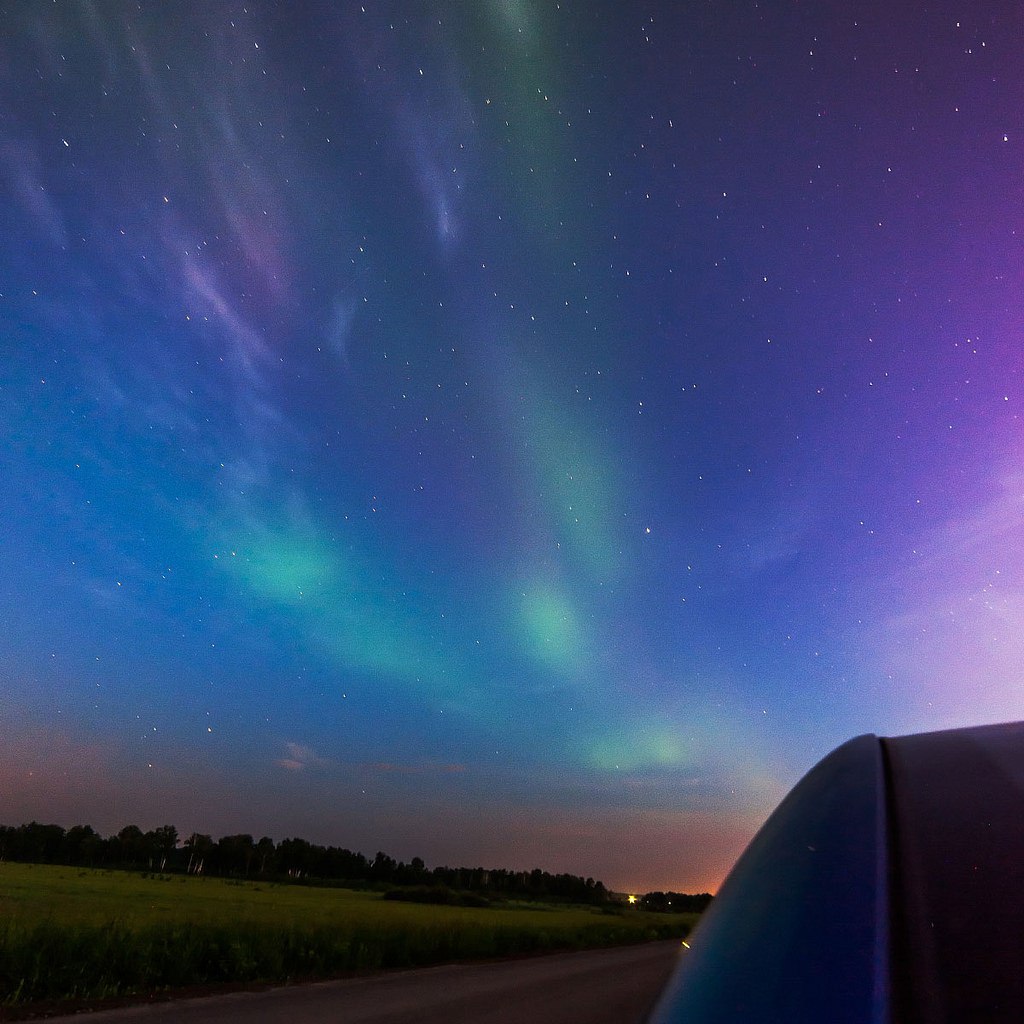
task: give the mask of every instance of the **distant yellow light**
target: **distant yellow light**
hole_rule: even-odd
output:
[[[638,898],[636,895],[630,894],[628,897],[628,901],[630,904],[634,904],[637,902]]]
[[[684,940],[682,940],[682,945],[688,949],[691,948],[688,943]]]

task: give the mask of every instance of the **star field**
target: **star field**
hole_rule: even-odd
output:
[[[1021,14],[1011,4],[942,2],[921,10],[880,3],[692,5],[490,0],[476,4],[67,1],[0,5],[0,525],[0,819],[267,833],[440,862],[572,871],[622,889],[712,890],[772,806],[815,760],[856,732],[894,733],[1021,718],[1024,665],[1024,473],[1021,466]]]

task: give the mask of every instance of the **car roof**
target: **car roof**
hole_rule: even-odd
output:
[[[730,1022],[843,1022],[1024,1021],[1024,722],[894,738],[863,735],[845,743],[811,770],[780,804],[734,867],[690,940],[690,947],[652,1016],[652,1024]]]
[[[891,920],[894,963],[892,974],[895,1020],[1024,1021],[1024,722],[880,740],[888,781],[889,845],[894,877]]]

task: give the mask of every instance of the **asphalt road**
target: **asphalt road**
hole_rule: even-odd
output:
[[[48,1024],[172,1024],[294,1024],[470,1024],[639,1024],[662,988],[679,956],[679,942],[667,942],[471,965],[450,965],[350,979],[146,1005],[50,1019]]]

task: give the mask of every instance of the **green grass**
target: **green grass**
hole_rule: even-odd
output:
[[[176,876],[155,876],[51,866],[0,863],[0,1005],[13,1006],[44,1000],[88,1000],[165,992],[178,988],[233,983],[283,982],[367,970],[396,968],[558,949],[583,949],[685,935],[698,915],[658,915],[632,910],[613,915],[589,908],[515,904],[494,908],[473,908],[384,901],[378,893]]]

